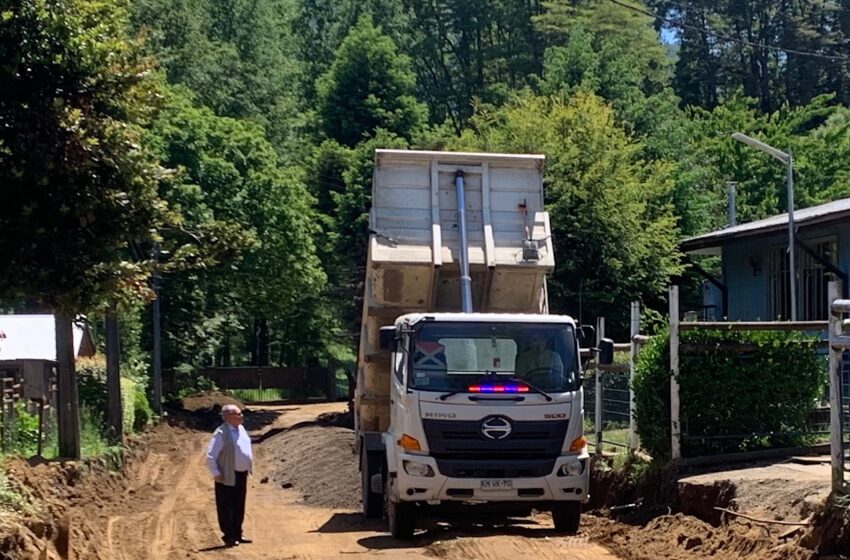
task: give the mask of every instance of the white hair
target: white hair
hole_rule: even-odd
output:
[[[221,410],[221,416],[224,417],[231,413],[236,413],[240,412],[240,408],[236,405],[232,404],[225,404]]]

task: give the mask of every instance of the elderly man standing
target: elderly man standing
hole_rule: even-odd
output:
[[[251,543],[242,535],[242,525],[244,517],[248,474],[252,472],[253,461],[250,437],[242,424],[243,418],[242,412],[236,405],[228,404],[223,407],[221,413],[223,422],[215,431],[207,449],[206,457],[207,465],[215,481],[215,497],[219,526],[222,532],[225,545],[229,547],[237,546],[241,543]]]

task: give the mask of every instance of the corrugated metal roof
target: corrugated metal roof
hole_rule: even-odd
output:
[[[772,217],[726,228],[686,239],[680,242],[680,248],[685,252],[697,252],[701,249],[719,246],[730,240],[778,232],[787,229],[788,223],[788,214],[784,213]],[[794,219],[797,228],[801,228],[840,220],[850,216],[850,198],[845,198],[809,208],[795,210]]]
[[[0,361],[11,360],[36,359],[55,361],[56,357],[55,319],[53,315],[42,314],[40,315],[0,315]],[[87,336],[85,329],[75,324],[73,330],[75,355],[79,356],[84,337]]]

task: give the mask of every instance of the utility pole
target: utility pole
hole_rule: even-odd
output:
[[[106,342],[107,394],[108,423],[112,436],[116,442],[121,442],[123,438],[123,413],[120,382],[120,367],[119,363],[120,353],[120,345],[119,326],[114,302],[107,309],[105,320]]]
[[[793,156],[791,151],[784,152],[762,142],[741,133],[737,132],[732,134],[732,138],[768,154],[783,163],[786,167],[786,178],[788,218],[788,238],[790,305],[790,315],[791,321],[797,321],[797,291],[795,249],[794,200],[793,167]]]

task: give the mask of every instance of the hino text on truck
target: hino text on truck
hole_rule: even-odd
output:
[[[418,518],[438,516],[462,505],[503,514],[529,513],[532,508],[551,511],[557,531],[576,532],[583,502],[588,499],[589,457],[583,431],[583,400],[579,338],[582,333],[570,316],[548,314],[546,275],[555,268],[548,214],[543,210],[542,156],[385,150],[376,150],[369,243],[355,401],[355,420],[361,472],[363,509],[367,516],[387,516],[393,537],[412,538]],[[607,340],[598,348],[600,362],[610,362],[612,345]]]

